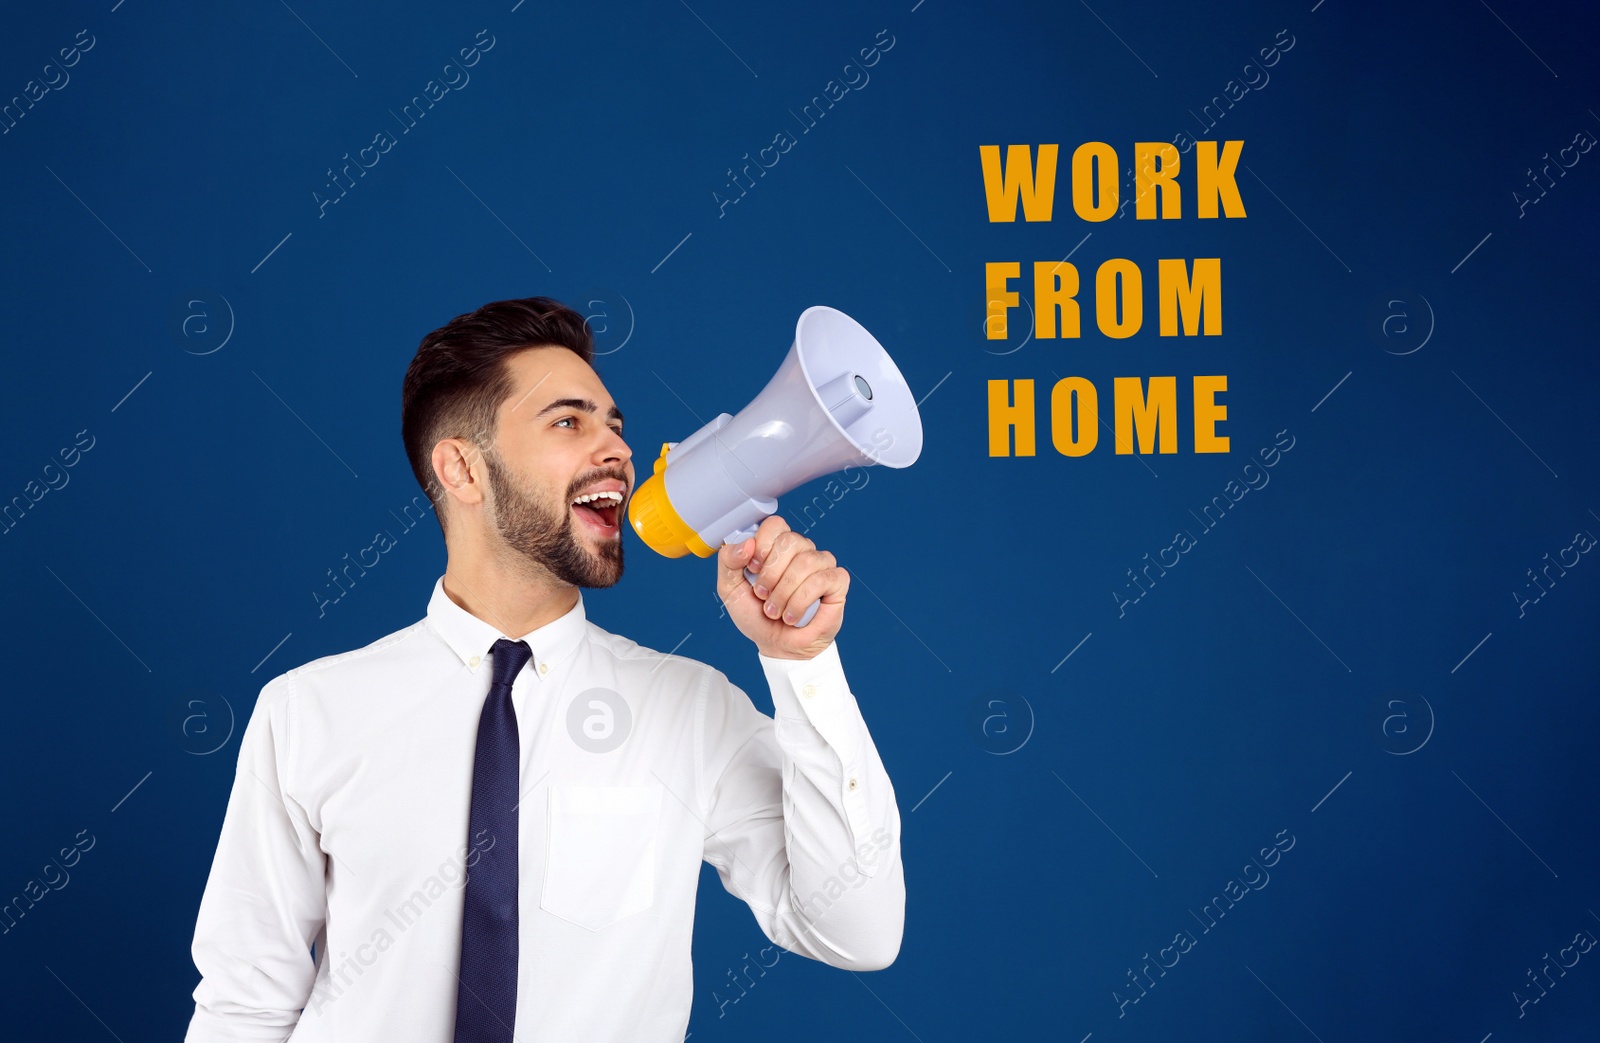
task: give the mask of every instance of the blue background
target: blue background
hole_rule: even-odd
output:
[[[399,443],[399,381],[421,335],[488,300],[547,293],[593,314],[604,378],[641,457],[750,399],[780,362],[802,308],[824,302],[856,316],[890,349],[923,407],[924,453],[802,521],[798,509],[823,483],[793,494],[783,511],[854,575],[840,651],[901,803],[908,910],[903,950],[888,971],[855,976],[788,954],[737,992],[727,982],[767,940],[706,867],[695,944],[694,1039],[1445,1040],[1594,1038],[1600,1009],[1600,953],[1585,956],[1520,1016],[1513,990],[1579,931],[1600,932],[1595,825],[1598,565],[1588,555],[1518,617],[1526,571],[1599,526],[1592,318],[1600,152],[1587,153],[1519,217],[1530,169],[1600,124],[1595,21],[1572,5],[1303,3],[958,5],[942,0],[762,11],[720,0],[642,4],[258,2],[189,9],[107,0],[14,8],[0,33],[0,97],[18,95],[85,28],[94,44],[0,141],[6,353],[0,498],[21,497],[80,431],[94,444],[3,536],[7,684],[0,892],[9,900],[82,830],[96,839],[65,881],[0,938],[7,1038],[180,1039],[198,977],[187,951],[249,710],[269,677],[416,621],[445,557],[432,520],[403,534],[393,517],[420,496]],[[1087,288],[1101,260],[1223,259],[1224,335],[1157,338],[1153,293],[1138,337],[1066,340],[985,339],[983,263],[1061,258],[1073,249]],[[1197,221],[1186,175],[1183,220],[1083,222],[1067,206],[1065,162],[1079,142],[1169,141],[1176,134],[1243,139],[1243,220]],[[1228,455],[1140,456],[1053,451],[1045,405],[1057,375],[1093,380],[1107,420],[1114,376],[1228,374]],[[604,628],[717,665],[771,712],[753,649],[718,613],[711,562],[658,559],[630,535],[625,582],[585,598]],[[1060,142],[1064,177],[1051,224],[988,223],[977,147]],[[1041,427],[1036,457],[987,456],[986,380],[1036,380]],[[409,134],[392,116],[484,29],[494,45]],[[1294,446],[1211,532],[1189,520],[1282,431]],[[1269,876],[1207,933],[1193,916],[1277,836],[1295,838]],[[792,117],[886,28],[894,44],[811,131]],[[400,542],[320,619],[311,593],[383,528]],[[1121,616],[1112,593],[1182,528],[1199,544]],[[381,130],[400,140],[321,217],[312,192]],[[784,129],[799,141],[719,217],[729,170]],[[1134,1003],[1128,975],[1185,929],[1198,941]],[[1206,136],[1193,114],[1247,76],[1255,84]],[[1263,78],[1257,52],[1293,38]]]

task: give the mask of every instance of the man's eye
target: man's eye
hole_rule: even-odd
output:
[[[576,418],[568,416],[570,417],[564,417],[555,422],[558,425],[570,422],[576,423]]]

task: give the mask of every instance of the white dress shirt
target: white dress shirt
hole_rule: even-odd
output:
[[[848,970],[877,970],[893,962],[901,943],[905,898],[896,797],[832,645],[811,661],[760,658],[776,715],[767,718],[722,673],[697,661],[657,652],[587,622],[581,594],[573,610],[522,637],[533,653],[511,690],[521,745],[519,825],[519,947],[516,1039],[528,1043],[681,1043],[692,1009],[691,935],[701,860],[714,865],[725,888],[749,906],[765,936],[784,949]],[[478,720],[492,679],[491,646],[504,634],[451,601],[438,580],[423,620],[354,651],[314,660],[266,683],[242,737],[236,774],[191,948],[201,976],[186,1043],[293,1039],[299,1043],[449,1043],[457,999],[465,874],[496,838],[467,836]]]

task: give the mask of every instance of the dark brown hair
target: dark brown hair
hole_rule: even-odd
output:
[[[434,445],[446,438],[463,438],[486,450],[492,450],[498,406],[514,391],[506,361],[521,350],[543,346],[566,347],[593,365],[593,336],[581,314],[546,296],[490,302],[425,335],[405,374],[402,391],[402,439],[415,477],[432,503],[442,531],[445,525],[443,490],[433,472],[431,460]]]

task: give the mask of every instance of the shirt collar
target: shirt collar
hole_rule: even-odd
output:
[[[442,576],[437,580],[427,608],[426,625],[441,638],[473,673],[491,662],[489,652],[497,639],[526,641],[532,652],[531,666],[535,669],[535,676],[544,676],[547,666],[558,663],[577,647],[586,630],[586,616],[581,590],[573,608],[558,618],[518,638],[504,634],[493,625],[456,604],[445,591]]]

